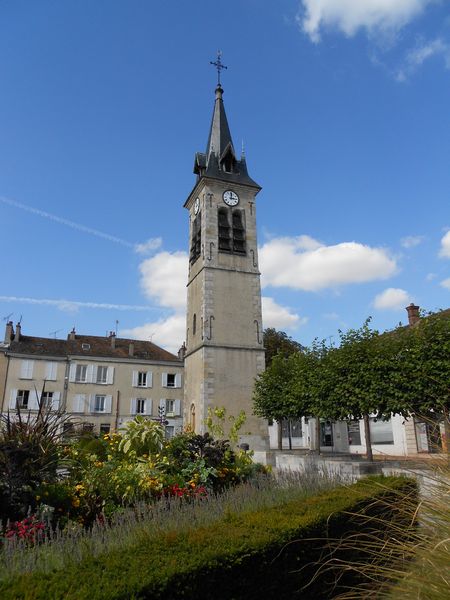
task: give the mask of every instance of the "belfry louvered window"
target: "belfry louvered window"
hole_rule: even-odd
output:
[[[219,251],[232,253],[245,254],[246,252],[245,229],[243,219],[243,211],[238,209],[233,210],[230,208],[220,207],[218,210],[218,225]]]
[[[229,220],[229,212],[227,208],[221,207],[218,211],[218,225],[219,247],[219,251],[231,251],[231,230]]]
[[[241,210],[235,209],[232,214],[233,244],[233,252],[245,254],[246,250],[245,245],[245,231],[243,223],[243,214]]]
[[[192,233],[190,255],[190,261],[191,263],[195,262],[200,255],[201,251],[201,212],[195,218],[192,227]]]

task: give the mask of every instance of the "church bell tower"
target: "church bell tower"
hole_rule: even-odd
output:
[[[252,414],[252,400],[255,377],[265,368],[260,283],[256,230],[256,197],[261,188],[248,174],[244,153],[237,159],[225,112],[220,77],[221,62],[219,54],[218,63],[219,82],[216,88],[213,114],[206,151],[195,155],[194,172],[197,177],[195,186],[184,204],[189,213],[189,271],[187,289],[187,325],[185,367],[185,421],[197,432],[202,433],[206,430],[205,421],[209,408],[225,407],[228,415],[237,416],[242,409],[248,418],[240,431],[240,442],[246,442],[255,452],[267,450],[267,423]]]

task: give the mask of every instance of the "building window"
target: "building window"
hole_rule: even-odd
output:
[[[75,382],[80,383],[85,383],[87,379],[87,365],[78,364],[76,365],[75,378]]]
[[[218,227],[219,251],[236,253],[241,254],[245,254],[246,252],[245,229],[243,219],[243,211],[239,209],[234,209],[223,207],[218,208]]]
[[[100,424],[100,434],[104,435],[109,434],[111,428],[110,424]]]
[[[21,409],[27,409],[29,406],[29,390],[18,390],[16,398],[16,406]]]
[[[23,379],[32,379],[33,377],[33,373],[34,361],[32,360],[22,360],[21,363],[21,367],[20,378]]]
[[[55,362],[47,362],[46,365],[46,372],[45,379],[48,380],[55,381],[57,378],[57,363]]]
[[[174,437],[174,426],[166,426],[165,429],[165,438],[168,440]]]
[[[94,404],[94,412],[105,412],[105,405],[106,397],[103,395],[95,395]]]
[[[355,421],[350,421],[347,423],[348,433],[348,441],[349,445],[361,445],[361,437],[360,424],[359,419]]]
[[[246,252],[245,231],[243,223],[243,211],[239,210],[233,210],[232,216],[233,228],[233,252],[243,254]]]
[[[175,411],[175,400],[169,399],[167,399],[165,403],[165,410],[166,416],[174,415]]]
[[[108,367],[106,366],[99,366],[97,367],[97,371],[96,382],[99,384],[106,384],[107,382]]]
[[[48,409],[52,409],[53,397],[53,392],[43,392],[41,395],[41,404],[42,408]]]
[[[192,232],[190,254],[190,262],[194,263],[200,255],[201,251],[201,212],[195,218],[192,227]]]
[[[167,376],[167,384],[166,382],[167,387],[175,387],[176,385],[176,378],[175,374],[168,373]]]
[[[197,334],[196,333],[196,314],[194,314],[193,317],[193,325],[192,327],[193,335]]]
[[[146,400],[143,398],[137,398],[136,401],[136,414],[138,414],[142,415],[146,414]]]
[[[394,442],[393,434],[392,423],[390,419],[384,421],[380,419],[374,418],[370,418],[370,430],[371,440],[372,444],[393,444]]]
[[[137,386],[140,387],[147,387],[147,372],[138,372],[138,377]]]
[[[64,438],[69,437],[75,434],[75,427],[73,423],[67,422],[63,424],[63,436]]]
[[[231,251],[231,230],[229,222],[229,213],[228,209],[224,207],[220,207],[218,210],[218,225],[219,247],[219,251]]]

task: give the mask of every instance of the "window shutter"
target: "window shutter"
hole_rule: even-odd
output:
[[[174,412],[175,416],[180,416],[181,412],[181,400],[177,399],[174,402]]]
[[[35,389],[31,390],[30,391],[29,398],[29,402],[28,409],[31,410],[38,410],[39,408],[39,402],[41,394]]]
[[[83,394],[78,394],[74,396],[73,405],[73,410],[72,412],[80,413],[84,413],[85,409],[85,404],[86,396]]]
[[[137,387],[138,385],[138,371],[133,371],[132,381],[132,385],[133,387]]]
[[[148,398],[147,397],[145,404],[145,414],[148,415],[152,415],[152,399]]]
[[[94,412],[95,406],[95,394],[91,394],[89,397],[89,404],[90,412]]]
[[[16,409],[17,403],[17,389],[11,389],[10,395],[9,408],[10,409]]]
[[[175,387],[177,388],[181,388],[181,373],[177,373],[175,376]]]
[[[112,405],[112,397],[111,395],[107,395],[105,398],[105,402],[104,406],[105,406],[104,412],[107,413],[111,413]]]
[[[57,363],[55,362],[47,362],[46,365],[46,372],[45,379],[51,381],[53,381],[57,379],[56,375],[57,373]]]
[[[60,398],[60,392],[55,392],[53,393],[52,402],[52,410],[57,411],[59,410]]]
[[[160,399],[159,404],[159,408],[165,409],[164,410],[165,413],[166,404],[166,400],[164,399]]]
[[[162,385],[163,387],[167,387],[167,373],[162,373]]]
[[[147,371],[147,387],[151,388],[153,384],[153,380],[152,371]]]
[[[69,374],[69,382],[75,382],[76,368],[76,364],[72,364],[70,365]]]
[[[93,365],[89,364],[88,366],[87,364],[86,377],[86,382],[91,382],[95,383],[96,381],[97,367]]]
[[[131,401],[130,413],[131,415],[135,415],[136,413],[136,408],[137,402],[136,398],[132,398]]]
[[[114,367],[108,367],[107,370],[106,383],[109,384],[113,384],[114,374]]]
[[[21,373],[20,377],[23,379],[32,379],[34,361],[30,360],[22,360],[21,365]]]

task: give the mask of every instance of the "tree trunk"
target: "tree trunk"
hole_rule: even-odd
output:
[[[288,419],[288,434],[289,446],[289,450],[292,450],[292,443],[291,426],[291,421],[292,420]]]
[[[320,418],[316,417],[315,421],[316,427],[316,446],[317,454],[321,455],[321,449],[320,451],[321,445],[321,427]]]
[[[278,446],[278,450],[282,451],[282,421],[280,420],[278,421],[277,422],[277,430]]]
[[[365,438],[366,446],[366,452],[367,460],[371,462],[373,461],[373,455],[371,442],[370,427],[369,415],[364,413],[363,417],[364,425]]]

